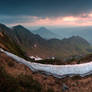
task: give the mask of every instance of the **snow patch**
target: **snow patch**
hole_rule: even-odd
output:
[[[32,71],[37,72],[42,72],[48,75],[53,75],[54,77],[61,78],[66,76],[70,76],[71,78],[71,76],[80,75],[81,77],[85,77],[84,76],[92,74],[92,61],[88,63],[81,64],[69,65],[51,65],[47,64],[33,63],[24,59],[13,54],[9,52],[5,51],[2,49],[0,49],[0,51],[6,54],[10,57],[16,60],[16,62],[22,63],[29,67]]]
[[[34,44],[34,48],[38,47],[37,46],[37,44]]]
[[[36,57],[34,56],[30,56],[30,58],[36,60],[34,61],[42,60],[43,60],[43,59],[37,56]]]

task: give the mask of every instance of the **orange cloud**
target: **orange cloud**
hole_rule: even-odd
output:
[[[78,18],[71,16],[67,16],[69,17],[65,17],[64,16],[63,21],[69,22],[73,22],[78,20]]]
[[[43,18],[35,16],[26,16],[23,18],[27,18],[28,21],[18,23],[12,24],[9,25],[21,24],[25,26],[92,26],[92,13],[91,12],[87,14],[83,14],[80,16],[69,16],[61,17],[63,16],[55,17],[51,17],[53,18],[49,17]]]

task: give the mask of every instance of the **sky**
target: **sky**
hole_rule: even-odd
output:
[[[43,26],[60,27],[64,27],[83,26],[92,26],[92,0],[0,0],[0,23],[7,24],[9,26],[20,25],[24,25],[26,27],[30,27]]]

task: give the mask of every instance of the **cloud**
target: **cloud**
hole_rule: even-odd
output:
[[[62,27],[66,26],[64,27],[69,26],[92,26],[92,12],[88,13],[84,13],[80,15],[76,16],[71,15],[73,16],[64,16],[50,17],[46,17],[42,18],[44,17],[32,16],[0,16],[0,19],[1,23],[4,23],[10,26],[19,25],[21,25],[19,24],[26,26],[26,27],[30,27],[34,26],[32,27],[39,26],[57,26]]]
[[[16,15],[28,16],[32,16],[45,17],[60,16],[73,16],[71,15],[75,16],[81,14],[90,12],[92,9],[92,0],[0,0],[0,15],[9,15],[16,16],[14,15],[18,16]]]
[[[8,26],[14,25],[21,24],[28,27],[29,26],[77,26],[92,25],[92,0],[1,0],[0,3],[0,22],[3,23],[10,25]]]

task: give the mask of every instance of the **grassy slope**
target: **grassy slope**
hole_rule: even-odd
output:
[[[5,46],[3,47],[1,46],[3,49],[8,50],[8,51],[13,53],[23,58],[27,59],[27,57],[23,51],[21,49],[19,45],[15,43],[15,41],[11,39],[3,32],[1,34],[4,36],[0,37],[0,44],[3,44]]]
[[[51,76],[46,76],[38,73],[34,73],[27,68],[27,67],[22,64],[16,63],[16,61],[15,61],[4,54],[2,53],[0,53],[0,92],[88,92],[92,92],[92,77],[91,75],[83,78],[79,77],[78,76],[69,78],[69,77],[61,79],[58,79]],[[64,89],[64,84],[67,85],[68,89],[65,91],[64,91],[65,87]],[[90,56],[89,59],[92,58],[92,56]]]

